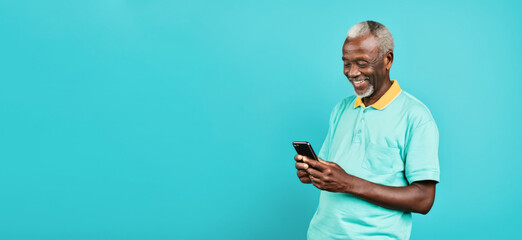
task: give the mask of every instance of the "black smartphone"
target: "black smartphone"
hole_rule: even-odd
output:
[[[302,141],[294,141],[293,144],[294,148],[295,148],[297,153],[301,155],[303,155],[315,160],[319,160],[318,159],[310,143]]]

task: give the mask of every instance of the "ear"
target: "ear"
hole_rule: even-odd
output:
[[[391,68],[393,61],[393,53],[394,52],[390,51],[385,55],[384,60],[384,64],[386,68],[386,69],[388,72]]]

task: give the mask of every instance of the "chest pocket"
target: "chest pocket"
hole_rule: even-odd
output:
[[[362,167],[372,173],[380,175],[385,174],[389,174],[402,171],[404,170],[404,165],[401,159],[400,154],[400,150],[397,148],[385,147],[370,143],[366,149],[365,156],[362,162]]]

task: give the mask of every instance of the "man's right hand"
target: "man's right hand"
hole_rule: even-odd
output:
[[[297,170],[297,175],[301,182],[304,183],[308,184],[312,182],[309,176],[309,174],[306,170],[308,169],[309,165],[305,163],[304,164],[303,159],[308,157],[301,155],[297,154],[294,158],[296,162],[295,166]]]

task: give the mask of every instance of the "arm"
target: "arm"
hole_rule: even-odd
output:
[[[341,192],[355,195],[382,207],[409,212],[415,212],[423,214],[427,214],[433,205],[435,194],[435,181],[423,181],[413,182],[410,186],[396,187],[380,185],[346,173],[340,166],[335,163],[322,160],[316,161],[303,156],[299,155],[294,158],[301,159],[308,166],[306,170],[313,185],[322,190],[333,192]]]

